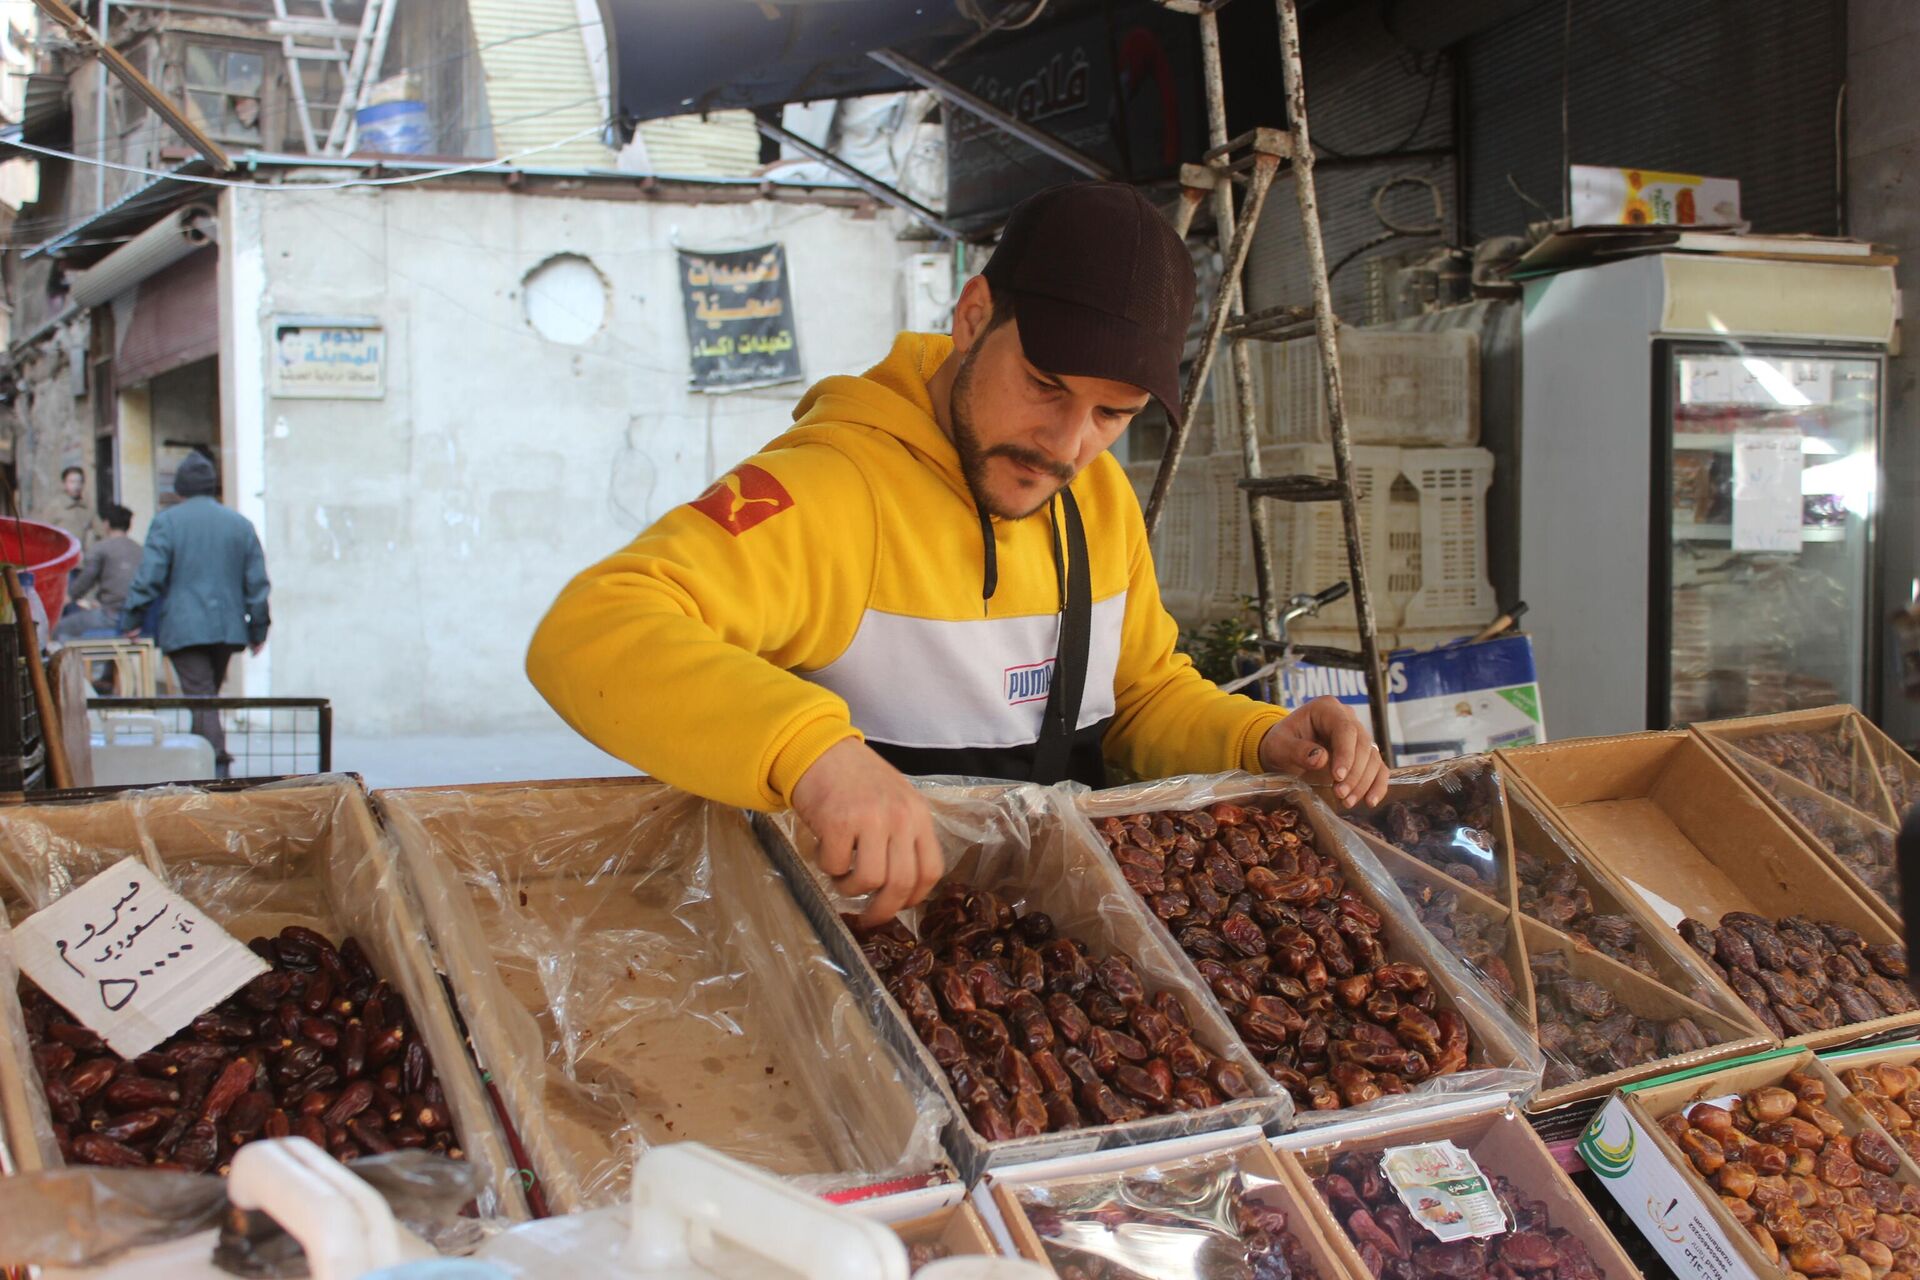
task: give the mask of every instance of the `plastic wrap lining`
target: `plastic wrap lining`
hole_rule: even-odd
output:
[[[1071,1268],[1141,1280],[1212,1280],[1216,1277],[1290,1277],[1294,1280],[1343,1280],[1344,1271],[1270,1150],[1252,1144],[1113,1173],[1065,1177],[1017,1187],[1013,1192],[1051,1265],[1063,1275]]]
[[[375,797],[415,884],[461,1009],[557,1213],[613,1203],[627,1195],[634,1155],[646,1145],[695,1140],[823,1192],[939,1170],[943,1103],[882,1041],[757,844],[743,814],[654,783],[615,781],[386,792]]]
[[[1742,739],[1726,744],[1730,758],[1745,774],[1770,795],[1815,844],[1823,848],[1872,895],[1897,912],[1900,908],[1899,878],[1893,828],[1847,800],[1808,782],[1800,770],[1790,771],[1744,749],[1761,746],[1762,739]],[[1884,813],[1886,807],[1870,798],[1873,810]]]
[[[1098,1146],[1148,1141],[1236,1126],[1285,1123],[1292,1103],[1257,1065],[1164,935],[1157,932],[1114,867],[1074,834],[1070,811],[1059,806],[1060,793],[1030,785],[918,781],[932,811],[948,878],[993,892],[1019,913],[1042,912],[1051,918],[1057,935],[1086,943],[1093,963],[1115,954],[1130,956],[1149,993],[1172,992],[1190,1016],[1195,1044],[1241,1068],[1255,1095],[1211,1108],[989,1143],[961,1118],[971,1146],[985,1163],[1001,1164]],[[837,894],[816,865],[817,839],[789,812],[771,819],[774,828],[806,869],[817,892],[835,913],[856,912],[860,904]],[[908,1020],[874,975],[869,985],[871,997],[909,1038]],[[960,1115],[945,1078],[929,1057],[927,1067]],[[899,918],[917,932],[920,912],[910,909]],[[857,957],[851,934],[840,924],[841,943]]]
[[[334,940],[357,937],[379,974],[402,996],[432,1057],[465,1152],[481,1173],[480,1212],[484,1219],[518,1220],[527,1213],[504,1141],[426,955],[419,913],[354,778],[323,776],[235,791],[174,787],[123,793],[104,800],[0,808],[0,898],[9,921],[18,922],[127,856],[138,856],[156,876],[243,940],[291,925],[310,927]],[[0,1092],[16,1160],[27,1170],[63,1167],[20,1015],[11,931],[0,934]]]
[[[1422,1081],[1404,1091],[1338,1109],[1296,1108],[1298,1127],[1352,1122],[1363,1118],[1419,1110],[1441,1098],[1468,1095],[1524,1095],[1538,1087],[1544,1063],[1529,1031],[1454,956],[1439,946],[1421,926],[1410,902],[1356,832],[1342,825],[1307,786],[1287,778],[1231,773],[1178,778],[1089,793],[1056,793],[1056,801],[1072,818],[1082,842],[1105,858],[1103,843],[1093,824],[1100,819],[1169,811],[1193,811],[1223,803],[1264,808],[1283,803],[1300,809],[1313,830],[1318,853],[1336,861],[1348,887],[1384,918],[1378,936],[1391,962],[1410,962],[1428,971],[1438,986],[1443,1007],[1452,1006],[1466,1022],[1470,1036],[1466,1068]],[[1198,971],[1179,949],[1165,923],[1149,916],[1155,935],[1181,958],[1190,982],[1203,987]],[[1226,1013],[1210,991],[1206,997],[1223,1019]]]

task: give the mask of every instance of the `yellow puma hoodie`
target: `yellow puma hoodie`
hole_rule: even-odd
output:
[[[1058,644],[1062,603],[1051,508],[1021,520],[992,520],[992,557],[954,446],[936,423],[927,382],[953,349],[947,336],[902,333],[885,360],[862,376],[832,376],[814,385],[795,409],[796,425],[692,502],[672,510],[627,547],[580,574],[563,590],[535,632],[526,661],[529,678],[567,723],[606,751],[671,784],[729,804],[784,809],[796,782],[830,745],[861,735],[911,772],[1018,777],[1039,731]],[[1213,687],[1173,648],[1178,629],[1161,603],[1139,504],[1118,462],[1104,453],[1071,483],[1086,529],[1093,606],[1086,681],[1075,742],[1138,777],[1258,767],[1258,742],[1283,711]]]

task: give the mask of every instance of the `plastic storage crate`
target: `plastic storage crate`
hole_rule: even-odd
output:
[[[1222,522],[1215,515],[1210,458],[1188,454],[1177,471],[1158,527],[1149,543],[1164,606],[1182,622],[1204,618],[1213,593],[1215,540]],[[1124,468],[1144,512],[1159,465],[1157,460],[1125,464]]]
[[[1406,602],[1401,624],[1409,628],[1474,627],[1491,621],[1497,614],[1497,600],[1489,578],[1486,539],[1486,494],[1493,478],[1494,458],[1484,448],[1459,449],[1410,449],[1402,451],[1402,473],[1418,492],[1420,520],[1420,589]]]
[[[1350,438],[1355,445],[1468,447],[1479,442],[1479,336],[1468,331],[1388,332],[1341,327],[1339,341]],[[1317,341],[1311,337],[1255,347],[1254,377],[1263,444],[1321,443],[1330,440]]]

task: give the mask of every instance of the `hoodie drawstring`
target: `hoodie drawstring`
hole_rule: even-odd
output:
[[[997,589],[998,572],[996,542],[989,511],[976,500],[976,506],[980,521],[984,547],[984,565],[982,599],[983,605],[991,600]]]

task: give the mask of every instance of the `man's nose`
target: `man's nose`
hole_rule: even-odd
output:
[[[1056,461],[1070,466],[1076,463],[1089,437],[1096,432],[1094,414],[1086,408],[1073,406],[1062,406],[1046,420],[1036,438],[1035,445]]]

